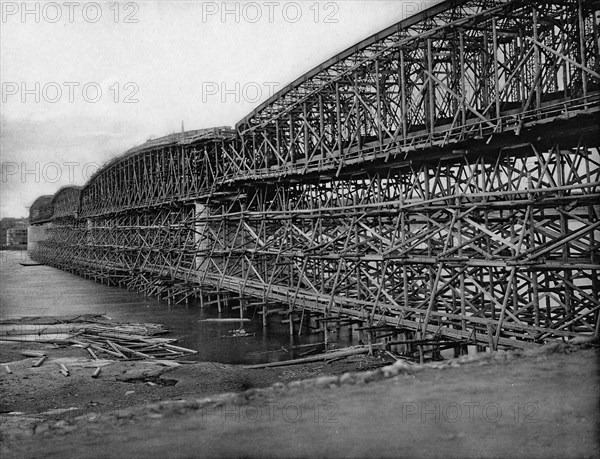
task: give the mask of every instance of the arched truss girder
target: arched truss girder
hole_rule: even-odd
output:
[[[239,166],[247,176],[271,177],[332,171],[338,174],[346,167],[380,158],[401,157],[412,151],[442,147],[501,133],[509,133],[518,137],[525,128],[557,118],[597,109],[599,98],[598,3],[586,1],[467,0],[442,3],[390,28],[332,59],[285,88],[237,124],[236,128],[241,138],[243,163]],[[245,175],[238,171],[226,180],[239,181]]]

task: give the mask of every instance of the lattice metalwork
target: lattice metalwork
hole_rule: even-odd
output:
[[[214,189],[215,183],[219,177],[226,175],[236,162],[234,134],[229,128],[214,128],[177,134],[150,141],[125,153],[102,168],[83,188],[81,202],[81,216],[89,217],[127,210],[171,205],[175,201],[189,201],[199,197]]]
[[[466,139],[508,133],[518,136],[525,127],[545,119],[553,119],[598,104],[598,35],[597,2],[573,1],[549,2],[473,0],[443,3],[378,34],[319,67],[273,97],[238,124],[247,173],[265,176],[333,170],[338,174],[345,167],[378,158],[402,157],[409,151],[434,146],[443,147]]]

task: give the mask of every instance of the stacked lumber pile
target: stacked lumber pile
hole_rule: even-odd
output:
[[[102,315],[83,315],[71,317],[28,317],[0,320],[0,341],[30,341],[69,344],[86,349],[93,358],[99,360],[98,354],[108,354],[109,358],[115,358],[127,360],[150,359],[176,359],[198,353],[193,350],[174,345],[177,339],[162,338],[154,336],[169,332],[161,324],[145,323],[117,323]]]
[[[196,354],[197,351],[173,345],[176,340],[172,339],[159,338],[136,335],[124,335],[119,333],[103,332],[89,332],[78,335],[76,339],[70,340],[76,345],[85,348],[94,359],[100,359],[97,353],[102,353],[107,354],[114,358],[129,360],[146,359],[178,359],[192,354]]]

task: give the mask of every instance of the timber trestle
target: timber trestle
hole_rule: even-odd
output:
[[[284,88],[238,123],[235,129],[219,128],[185,132],[150,141],[114,159],[95,174],[82,189],[63,189],[54,197],[54,217],[30,223],[47,226],[48,238],[38,243],[32,258],[110,285],[117,285],[180,304],[198,296],[206,303],[237,299],[241,312],[255,309],[266,318],[272,310],[286,312],[292,333],[305,322],[304,314],[316,314],[322,323],[356,322],[383,335],[392,330],[412,330],[417,339],[468,342],[495,349],[528,346],[546,341],[600,335],[600,117],[599,2],[581,0],[530,1],[470,0],[443,2],[389,28],[333,58]]]

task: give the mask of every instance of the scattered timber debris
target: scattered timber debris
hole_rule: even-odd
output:
[[[68,370],[66,366],[62,363],[60,363],[59,366],[60,367],[59,371],[66,377],[67,377],[70,375]]]
[[[42,364],[46,359],[47,358],[46,355],[43,355],[40,359],[33,364],[32,367],[38,367],[42,365]]]
[[[224,338],[249,337],[254,336],[257,334],[255,333],[251,333],[246,330],[242,328],[241,329],[237,329],[233,330],[230,331],[231,335],[225,335],[220,338]]]
[[[30,350],[24,350],[20,352],[22,353],[21,354],[27,357],[35,357],[39,358],[47,355],[46,354],[46,353],[42,351]]]
[[[178,359],[198,352],[193,350],[174,345],[177,339],[161,338],[154,336],[169,332],[161,324],[145,323],[117,323],[102,315],[82,315],[69,317],[28,317],[0,320],[0,340],[9,341],[30,341],[69,344],[86,349],[94,360],[100,360],[98,353],[108,354],[112,358],[128,360],[151,359]],[[41,357],[44,355],[36,351],[24,351],[23,354],[33,357]],[[61,372],[68,377],[68,370],[61,368]],[[43,359],[35,363],[43,364]]]
[[[329,363],[352,355],[369,353],[370,351],[369,346],[356,346],[354,347],[349,347],[341,350],[329,351],[317,355],[313,355],[306,357],[282,361],[245,366],[246,369],[256,369],[281,366],[293,365],[325,360]],[[373,345],[373,347],[379,347],[382,345]]]

